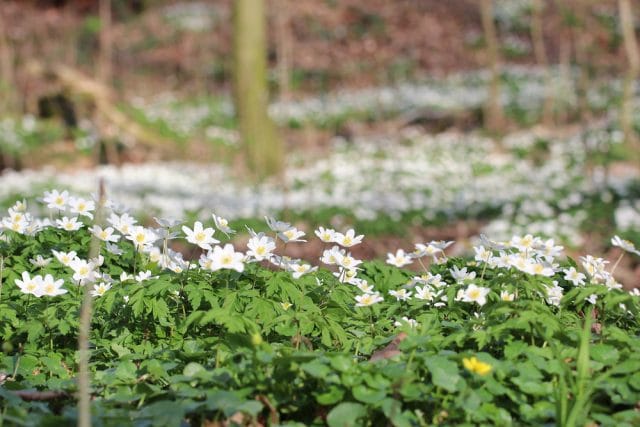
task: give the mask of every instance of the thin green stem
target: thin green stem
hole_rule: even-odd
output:
[[[3,284],[3,280],[4,262],[4,257],[0,256],[0,301],[1,303],[2,290]]]

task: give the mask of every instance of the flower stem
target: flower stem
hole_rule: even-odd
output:
[[[613,275],[613,274],[620,262],[624,256],[625,254],[625,252],[623,251],[613,266],[611,271],[611,275]]]
[[[0,256],[0,301],[1,303],[2,290],[3,284],[3,280],[4,262],[4,257]]]
[[[426,267],[421,258],[418,258],[419,263],[422,267],[426,274],[427,272],[428,274],[428,271]]]

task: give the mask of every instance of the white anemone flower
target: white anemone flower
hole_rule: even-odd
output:
[[[216,228],[229,237],[230,234],[232,234],[236,233],[236,231],[230,228],[229,225],[228,220],[222,217],[212,214],[213,219],[216,226]]]
[[[640,256],[640,251],[638,251],[633,243],[627,240],[625,240],[616,235],[611,239],[611,244],[614,246],[620,247],[622,249],[627,252],[629,252]]]
[[[299,230],[295,227],[292,227],[284,231],[278,233],[278,237],[285,243],[296,242],[306,242],[306,240],[300,238],[306,234],[304,232]]]
[[[106,221],[115,228],[119,232],[124,235],[129,235],[132,231],[134,226],[138,221],[127,213],[124,213],[120,216],[114,213],[112,213]]]
[[[474,302],[481,306],[486,305],[486,296],[492,291],[488,288],[480,287],[472,283],[464,290],[461,297],[461,301],[466,302]]]
[[[586,275],[582,273],[577,271],[573,266],[568,269],[563,270],[564,275],[565,273],[564,279],[571,282],[575,286],[583,286],[585,283]]]
[[[388,292],[391,296],[395,297],[397,301],[406,301],[410,299],[411,299],[412,292],[408,291],[405,289],[401,289],[397,290],[389,290]]]
[[[317,267],[313,267],[309,264],[303,263],[289,263],[288,268],[292,273],[293,279],[298,279],[305,274],[317,270]]]
[[[78,222],[78,217],[69,218],[64,215],[62,219],[56,219],[56,223],[58,228],[68,231],[76,231],[83,227],[83,223]]]
[[[388,253],[386,263],[390,264],[400,268],[404,266],[412,263],[412,259],[406,254],[403,249],[398,249],[395,254],[391,253]]]
[[[457,283],[461,283],[465,281],[466,280],[471,280],[475,279],[477,273],[473,272],[468,272],[466,267],[461,268],[463,269],[458,269],[458,267],[457,266],[453,266],[449,271],[452,276]]]
[[[320,260],[323,264],[328,265],[333,265],[337,264],[338,259],[346,255],[346,251],[338,246],[334,246],[330,249],[323,250],[323,254]]]
[[[546,289],[547,297],[547,301],[550,305],[559,306],[563,295],[563,289],[559,286],[557,281],[553,281],[553,286],[547,286]]]
[[[52,253],[59,262],[65,266],[70,266],[70,263],[77,258],[77,254],[75,251],[65,252],[60,251],[52,250]]]
[[[362,264],[362,261],[354,258],[350,253],[344,254],[340,252],[336,252],[334,255],[336,260],[336,264],[341,267],[347,270],[352,270],[356,269],[358,265]]]
[[[274,240],[270,237],[260,233],[262,235],[257,235],[250,238],[247,244],[248,251],[247,251],[246,255],[251,258],[257,261],[261,261],[269,258],[272,254],[276,247]]]
[[[42,255],[38,254],[35,258],[31,259],[30,258],[30,263],[37,267],[43,268],[47,266],[52,260],[52,258],[44,258]]]
[[[139,250],[143,250],[154,242],[158,239],[157,235],[150,229],[146,228],[142,226],[132,226],[130,233],[126,235],[126,239],[130,240],[134,243],[135,247]]]
[[[215,230],[210,227],[204,228],[201,222],[197,221],[194,223],[193,230],[183,225],[182,230],[185,234],[187,241],[196,245],[203,249],[211,250],[212,248],[211,244],[219,243],[219,241],[213,237]]]
[[[87,200],[80,198],[74,197],[70,197],[68,204],[69,212],[73,213],[93,219],[93,215],[92,213],[95,209],[95,203],[91,200]]]
[[[61,211],[66,209],[67,204],[69,200],[69,194],[67,190],[60,192],[55,189],[49,192],[45,191],[43,201],[49,209],[56,209]]]
[[[344,247],[351,247],[358,244],[362,242],[364,235],[360,235],[356,236],[354,229],[350,229],[345,233],[336,232],[334,236],[334,242],[335,242]]]
[[[211,270],[215,271],[221,269],[232,269],[240,272],[244,272],[244,265],[243,261],[245,256],[243,253],[235,251],[234,247],[230,244],[227,244],[223,247],[215,245],[210,255],[212,260]]]
[[[436,296],[436,295],[433,290],[429,285],[425,285],[424,287],[418,286],[415,287],[415,294],[414,298],[427,301],[433,301]]]
[[[405,326],[405,325],[410,327],[411,328],[415,328],[420,324],[414,319],[408,318],[407,316],[403,316],[400,320],[396,320],[394,323],[394,326],[399,327]]]
[[[291,224],[286,222],[280,221],[277,220],[271,217],[265,216],[265,219],[269,228],[273,231],[277,233],[283,232],[291,228]]]
[[[38,275],[31,278],[30,274],[26,271],[21,274],[22,280],[16,278],[15,282],[18,287],[23,293],[35,295],[36,297],[40,297],[42,294],[42,277]]]
[[[500,299],[503,301],[507,302],[511,302],[515,300],[515,294],[510,292],[506,290],[502,290],[500,294]]]
[[[90,292],[91,297],[100,297],[104,295],[107,291],[111,289],[111,285],[106,283],[98,283],[100,284],[95,284],[93,288]]]
[[[384,300],[382,296],[380,296],[379,292],[375,292],[371,293],[367,293],[355,297],[357,303],[356,304],[357,307],[364,307],[373,305]]]
[[[330,243],[335,241],[334,238],[335,240],[336,231],[332,229],[328,228],[320,227],[313,233],[323,242],[326,243]]]
[[[98,225],[94,225],[90,230],[91,233],[99,239],[105,242],[114,242],[114,243],[119,241],[121,236],[114,233],[114,227],[108,227],[104,229]]]
[[[70,262],[69,266],[74,272],[73,277],[72,275],[73,280],[77,281],[80,285],[84,285],[88,282],[94,282],[98,276],[98,274],[95,270],[97,266],[93,263],[79,258],[76,258]]]
[[[56,296],[64,294],[68,292],[67,290],[62,288],[64,281],[63,279],[55,280],[51,274],[46,274],[44,278],[42,279],[41,288],[42,295],[49,296]]]

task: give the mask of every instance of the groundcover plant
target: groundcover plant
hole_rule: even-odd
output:
[[[214,228],[200,222],[190,223],[158,217],[153,228],[141,224],[121,206],[81,198],[64,191],[50,190],[41,199],[49,217],[36,218],[22,201],[13,206],[2,220],[0,251],[0,425],[73,425],[76,420],[79,309],[84,292],[91,292],[94,305],[90,338],[92,415],[95,425],[375,425],[417,426],[422,425],[639,425],[640,359],[639,291],[625,292],[612,276],[617,265],[587,254],[576,261],[564,256],[561,245],[528,234],[497,242],[483,236],[473,259],[447,258],[446,249],[453,242],[435,241],[390,250],[386,262],[356,260],[349,250],[366,238],[352,229],[335,230],[322,227],[309,233],[267,216],[268,234],[251,231],[245,251],[228,243],[234,232],[225,219],[213,213]],[[327,246],[314,262],[287,258],[287,248],[317,237]],[[633,243],[614,236],[611,243],[624,250],[623,257],[640,255]],[[90,243],[101,242],[99,256],[89,259]],[[189,257],[171,249],[178,243]]]
[[[580,246],[586,219],[601,218],[627,237],[634,237],[633,231],[640,222],[640,187],[637,177],[610,173],[589,163],[599,156],[623,149],[614,129],[610,131],[599,124],[591,131],[599,136],[586,151],[581,132],[562,139],[540,130],[518,132],[505,136],[502,149],[493,141],[480,135],[452,132],[430,135],[416,129],[407,129],[397,135],[357,138],[351,143],[337,143],[333,153],[314,162],[298,154],[290,157],[286,175],[286,190],[276,181],[268,181],[252,186],[233,178],[233,172],[221,165],[184,162],[113,165],[67,173],[57,173],[51,169],[5,172],[0,179],[0,200],[13,199],[38,194],[54,182],[68,190],[88,195],[95,189],[100,178],[106,182],[111,196],[149,219],[153,216],[211,220],[211,210],[242,227],[237,222],[285,212],[308,223],[322,225],[343,217],[345,224],[355,224],[368,234],[397,233],[416,225],[439,225],[463,219],[492,220],[483,232],[496,238],[507,239],[512,235],[531,233],[555,238],[567,245]],[[613,228],[600,232],[605,236],[613,232]]]

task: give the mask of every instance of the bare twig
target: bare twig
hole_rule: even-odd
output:
[[[90,352],[89,345],[92,311],[92,297],[89,289],[89,285],[85,285],[83,300],[80,317],[79,338],[79,362],[78,385],[79,400],[78,403],[78,427],[91,427],[91,410],[90,406],[91,396],[91,385],[89,369]],[[98,200],[94,224],[102,226],[104,205],[106,201],[104,186],[104,181],[101,180],[99,185]],[[94,234],[90,244],[89,258],[92,259],[99,257],[101,242]]]

